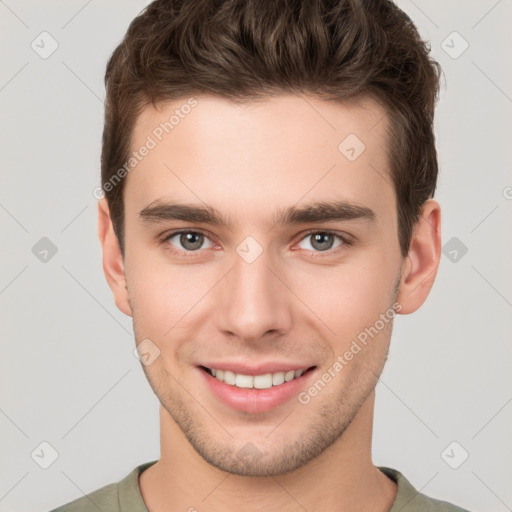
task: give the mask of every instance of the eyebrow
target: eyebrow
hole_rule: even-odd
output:
[[[376,216],[374,211],[365,206],[352,203],[345,201],[339,200],[337,201],[325,201],[308,204],[299,207],[295,206],[277,210],[273,217],[274,225],[292,225],[304,223],[316,223],[328,221],[363,220],[373,222]],[[150,204],[139,212],[139,219],[146,224],[154,224],[172,220],[179,220],[213,225],[230,227],[232,223],[231,218],[224,215],[213,207],[207,205],[203,206],[191,204],[168,202],[159,200]]]

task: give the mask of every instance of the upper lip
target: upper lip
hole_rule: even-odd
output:
[[[231,371],[238,374],[249,375],[253,376],[279,372],[281,371],[285,372],[302,369],[305,371],[313,366],[312,364],[297,362],[297,363],[286,361],[288,362],[271,362],[256,364],[252,364],[241,362],[234,362],[221,361],[217,362],[206,362],[199,365],[211,369],[227,371]]]

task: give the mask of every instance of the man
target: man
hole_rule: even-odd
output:
[[[156,0],[135,19],[109,61],[106,74],[107,95],[102,157],[102,192],[98,207],[104,271],[118,308],[132,318],[142,367],[160,403],[161,458],[136,467],[127,477],[61,507],[57,511],[319,511],[460,511],[464,509],[419,493],[398,470],[372,465],[371,448],[375,387],[386,361],[395,314],[411,314],[424,303],[435,279],[440,257],[440,206],[433,199],[438,169],[432,122],[440,72],[409,18],[390,1],[280,2],[235,0],[227,2]]]

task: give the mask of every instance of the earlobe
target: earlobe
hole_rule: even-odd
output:
[[[414,227],[408,255],[404,260],[399,291],[397,298],[402,307],[399,314],[408,314],[417,310],[425,301],[434,283],[440,261],[441,249],[441,216],[439,203],[432,199],[428,199],[423,206],[421,215]]]
[[[107,201],[104,197],[98,201],[98,236],[102,246],[103,256],[102,260],[104,273],[108,284],[114,295],[114,299],[117,307],[128,316],[132,316],[129,300],[124,267],[124,263],[117,237],[114,231]]]

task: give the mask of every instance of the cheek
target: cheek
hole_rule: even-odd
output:
[[[160,254],[149,258],[139,254],[127,259],[126,272],[130,296],[134,311],[134,316],[139,326],[140,335],[164,340],[166,336],[171,336],[182,327],[194,321],[195,316],[200,310],[200,301],[215,283],[215,271],[212,267],[207,273],[203,267],[188,264],[178,265],[171,264],[165,260],[165,256]]]
[[[281,298],[274,296],[272,300],[282,300],[286,307],[293,308],[299,322],[308,321],[315,329],[325,333],[326,337],[334,336],[336,340],[347,340],[371,325],[389,308],[396,276],[394,255],[383,244],[366,250],[361,249],[334,265],[297,261],[287,264],[274,266],[292,291],[283,286]],[[212,295],[219,293],[223,285],[220,281],[230,265],[211,262],[194,265],[189,263],[177,264],[169,262],[162,249],[144,252],[127,246],[127,256],[125,266],[129,289],[140,336],[164,340],[168,337],[187,336],[186,329],[198,329],[207,319],[204,314],[215,313],[215,300],[212,304]]]
[[[339,342],[345,342],[355,336],[366,328],[374,324],[381,314],[386,312],[390,306],[396,278],[393,266],[387,264],[385,258],[377,257],[362,259],[335,267],[321,268],[307,272],[298,272],[295,268],[292,286],[296,293],[330,333]]]

